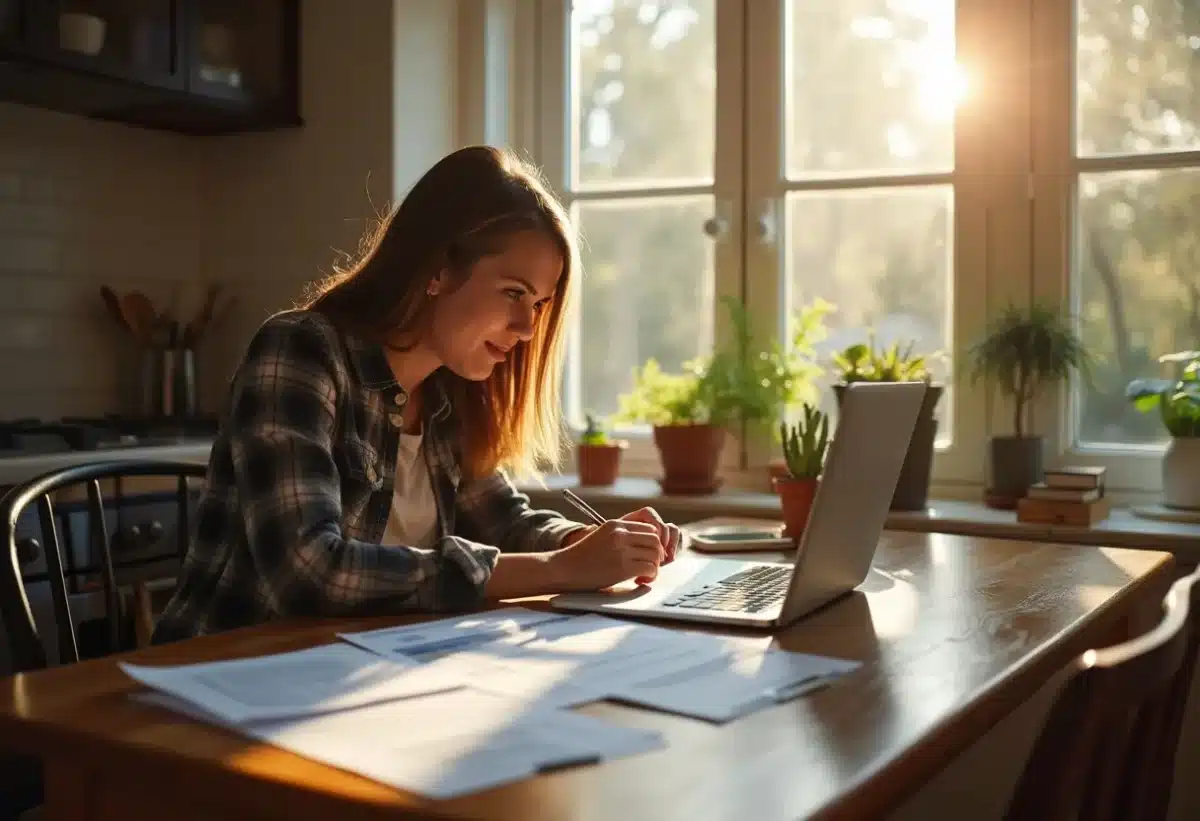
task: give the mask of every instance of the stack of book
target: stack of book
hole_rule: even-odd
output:
[[[1018,504],[1018,520],[1029,523],[1074,525],[1088,527],[1108,517],[1110,508],[1105,492],[1105,469],[1101,467],[1064,467],[1046,471],[1044,481],[1032,486]]]

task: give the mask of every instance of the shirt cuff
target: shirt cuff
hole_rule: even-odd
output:
[[[567,536],[578,531],[589,529],[591,525],[582,524],[566,518],[557,518],[546,523],[540,527],[534,539],[534,544],[530,547],[530,552],[550,552],[559,549]]]
[[[483,603],[486,584],[495,568],[500,552],[498,548],[482,545],[456,536],[448,536],[441,542],[441,609],[453,612],[478,608]]]

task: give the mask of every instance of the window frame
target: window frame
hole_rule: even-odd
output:
[[[1077,0],[1050,0],[1033,4],[1032,24],[1035,35],[1030,58],[1036,68],[1032,92],[1033,199],[1034,251],[1033,278],[1035,298],[1051,304],[1074,306],[1079,267],[1076,213],[1078,185],[1081,173],[1101,171],[1200,168],[1200,149],[1148,154],[1083,157],[1076,156],[1076,92]],[[1040,411],[1057,422],[1047,453],[1049,459],[1071,464],[1105,466],[1110,490],[1135,501],[1154,501],[1161,490],[1163,447],[1110,444],[1080,446],[1076,441],[1080,385],[1077,378],[1047,397]]]
[[[948,175],[955,197],[952,351],[965,351],[1008,304],[1072,304],[1074,175],[1079,168],[1158,167],[1197,164],[1200,155],[1075,161],[1073,144],[1075,13],[1074,0],[1008,0],[958,0],[956,7],[956,57],[969,73],[973,88],[955,117],[955,165]],[[717,149],[713,191],[726,227],[715,245],[718,295],[739,296],[766,335],[784,330],[782,243],[783,190],[804,188],[785,178],[782,84],[784,80],[783,0],[721,0],[717,4]],[[567,80],[569,0],[534,0],[520,12],[529,25],[516,25],[518,68],[532,105],[514,93],[521,141],[568,203],[573,199],[565,185]],[[954,373],[954,444],[935,456],[932,491],[935,496],[976,498],[986,484],[988,438],[1011,433],[1011,404],[984,385],[973,385],[959,372]],[[1046,438],[1046,464],[1102,464],[1110,469],[1110,488],[1120,494],[1156,493],[1161,485],[1161,450],[1073,447],[1074,384],[1048,391],[1033,409],[1035,430]],[[733,486],[752,486],[775,454],[771,444],[733,436],[721,466]],[[649,434],[632,435],[622,470],[627,475],[656,476],[660,466]],[[753,238],[765,203],[777,243],[766,245]],[[721,342],[729,332],[718,305],[714,336]],[[838,187],[826,180],[806,187]]]
[[[952,351],[964,350],[985,325],[989,267],[984,191],[971,183],[978,165],[998,156],[967,135],[998,133],[983,125],[972,132],[970,119],[961,112],[955,119],[955,160],[953,170],[933,173],[864,175],[788,180],[786,165],[785,92],[786,74],[786,14],[784,0],[750,3],[747,25],[748,89],[747,143],[756,147],[747,158],[746,224],[765,217],[777,242],[749,241],[746,249],[748,270],[756,274],[747,278],[747,303],[753,316],[779,333],[785,328],[787,274],[783,243],[786,229],[786,193],[794,191],[856,191],[864,188],[949,183],[954,190],[952,278],[950,287]],[[988,411],[988,393],[953,379],[952,407],[944,397],[937,413],[953,413],[954,442],[935,453],[932,481],[934,491],[947,496],[958,495],[983,483]],[[974,0],[958,0],[956,11],[956,52],[959,63],[969,61],[963,46],[971,46],[971,35],[981,28],[983,7]],[[750,467],[764,466],[771,454],[762,443],[750,456]]]
[[[573,51],[569,40],[570,0],[534,0],[536,20],[536,109],[532,151],[545,178],[567,207],[572,210],[577,202],[644,199],[682,194],[711,194],[723,224],[721,235],[707,240],[714,244],[714,343],[720,346],[728,337],[729,329],[719,305],[724,295],[743,299],[741,233],[743,84],[745,0],[720,0],[714,3],[716,15],[716,92],[715,153],[712,183],[645,185],[638,183],[577,191],[571,189],[571,159],[568,153],[577,123],[568,119],[575,68]],[[616,434],[630,443],[622,458],[622,474],[632,476],[657,476],[661,471],[658,453],[648,429],[621,430]],[[731,431],[719,467],[726,474],[739,472],[745,465],[744,441]],[[577,367],[574,317],[568,353],[566,389],[570,389],[570,372]],[[577,426],[568,428],[573,439],[582,432]],[[581,306],[577,291],[574,311]],[[573,454],[566,467],[573,470]],[[703,233],[703,225],[696,225],[697,234]]]

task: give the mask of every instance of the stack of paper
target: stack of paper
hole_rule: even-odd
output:
[[[558,711],[539,712],[523,702],[465,688],[464,681],[435,668],[388,660],[351,645],[341,643],[290,653],[239,660],[166,667],[120,664],[125,673],[156,692],[137,695],[141,700],[175,710],[196,719],[215,723],[294,753],[429,797],[453,797],[550,770],[636,754],[662,746],[658,733],[615,726],[583,715]]]
[[[809,691],[859,667],[857,663],[751,646],[737,640],[712,634],[620,621],[595,614],[525,622],[506,611],[498,611],[490,640],[473,642],[469,649],[440,656],[425,668],[470,682],[472,688],[511,698],[542,709],[557,709],[600,700],[610,699],[716,722],[726,722]],[[412,659],[403,654],[405,630],[430,635],[431,624],[391,629],[386,647],[371,643],[389,659],[411,664]],[[343,637],[358,644],[360,633]],[[447,620],[445,629],[461,629]]]
[[[266,719],[311,715],[462,688],[462,679],[400,658],[384,658],[346,644],[339,643],[287,653],[244,659],[168,667],[152,667],[120,663],[121,669],[133,679],[164,694],[219,723],[235,725]]]
[[[161,668],[122,664],[125,673],[156,691],[149,699],[203,720],[215,722],[292,752],[430,797],[459,795],[557,768],[635,754],[662,746],[659,734],[612,725],[563,709],[604,698],[721,723],[806,692],[856,668],[857,663],[775,650],[712,634],[620,621],[597,615],[569,616],[512,608],[414,625],[342,635],[340,643],[260,658]]]

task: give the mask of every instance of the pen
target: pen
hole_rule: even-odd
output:
[[[562,491],[564,497],[570,503],[589,518],[595,525],[603,525],[607,521],[602,516],[583,500],[575,494],[569,488]]]

